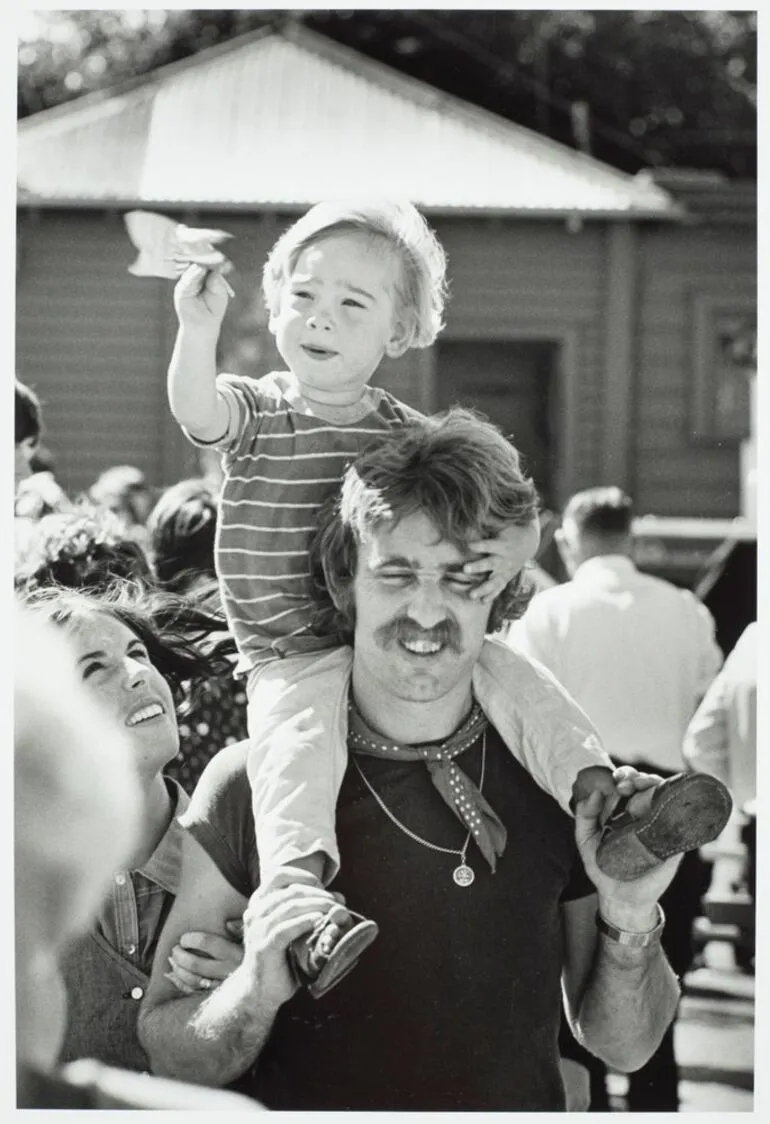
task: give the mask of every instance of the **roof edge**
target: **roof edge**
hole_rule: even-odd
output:
[[[172,200],[139,200],[135,198],[91,199],[64,197],[39,198],[20,188],[17,197],[16,210],[122,211],[143,207],[161,211],[208,214],[274,213],[303,214],[312,202],[262,204],[207,201],[199,202]],[[649,221],[676,222],[688,217],[686,212],[648,210],[600,210],[546,209],[428,205],[416,201],[415,205],[424,215],[438,215],[446,217],[501,218],[524,218],[538,220],[623,222]]]

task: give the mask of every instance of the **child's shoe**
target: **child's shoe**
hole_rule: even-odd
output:
[[[597,866],[606,876],[622,881],[630,881],[648,873],[669,857],[698,848],[715,839],[725,827],[732,809],[732,799],[728,789],[721,781],[709,775],[698,773],[688,774],[680,773],[664,781],[656,787],[637,794],[632,799],[638,802],[640,796],[649,794],[649,808],[640,816],[634,817],[628,810],[628,802],[624,801],[624,810],[612,815],[605,825],[596,855]]]
[[[323,917],[311,932],[292,942],[287,951],[289,962],[297,982],[306,987],[311,996],[319,998],[327,992],[352,970],[364,950],[376,937],[379,931],[376,923],[356,915],[357,921],[343,906],[338,906]]]

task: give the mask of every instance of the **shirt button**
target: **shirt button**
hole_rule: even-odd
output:
[[[121,886],[125,884],[126,880],[125,876],[122,874],[118,874],[115,878],[116,884]]]
[[[136,952],[136,946],[133,944],[129,944],[126,949],[127,954],[132,955]]]
[[[131,997],[136,1000],[142,999],[144,993],[142,987],[137,986],[131,989]]]

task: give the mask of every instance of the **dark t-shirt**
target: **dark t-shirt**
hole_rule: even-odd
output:
[[[483,791],[507,827],[508,843],[494,875],[473,843],[466,859],[476,874],[472,886],[458,887],[451,876],[459,857],[429,849],[404,833],[383,813],[351,763],[342,784],[336,825],[343,869],[331,887],[344,893],[350,907],[377,921],[381,931],[353,971],[319,1001],[300,991],[279,1012],[270,1037],[257,1062],[234,1086],[271,1108],[290,1110],[559,1110],[565,1108],[557,1053],[561,1005],[561,902],[594,892],[577,854],[572,820],[538,787],[490,727]],[[234,888],[248,897],[259,881],[244,744],[223,750],[207,767],[183,821]],[[460,850],[467,834],[435,789],[423,764],[357,757],[368,779],[388,808],[410,830],[433,844]],[[480,740],[456,761],[478,783],[482,756]]]

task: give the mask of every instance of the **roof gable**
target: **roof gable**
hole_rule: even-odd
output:
[[[424,209],[439,212],[673,216],[678,212],[669,195],[648,178],[629,175],[373,61],[300,26],[247,34],[108,91],[100,92],[20,121],[18,139],[18,181],[23,198],[37,202],[238,208],[304,207],[324,197],[348,195],[406,197]]]

